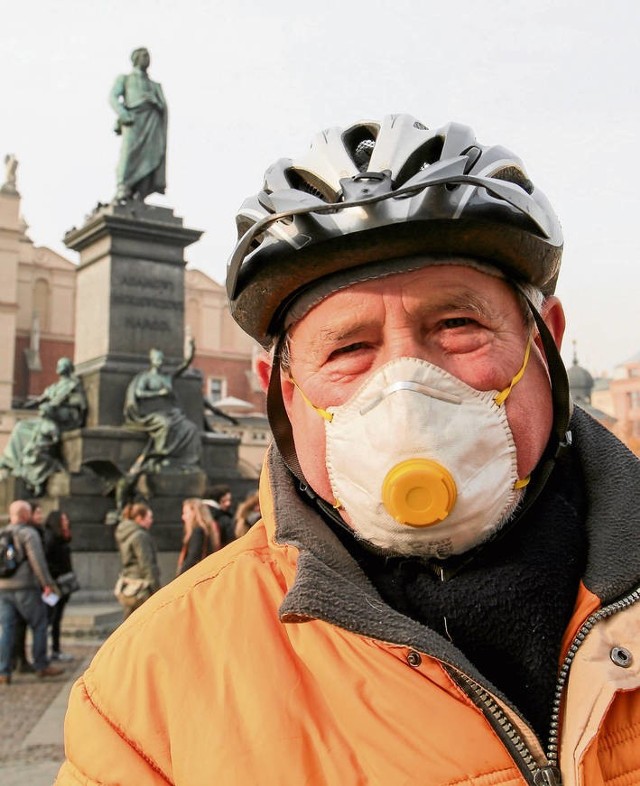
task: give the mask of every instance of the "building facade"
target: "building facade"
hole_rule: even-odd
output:
[[[616,431],[618,435],[636,455],[640,455],[640,351],[616,368],[610,384],[610,393],[618,421]]]

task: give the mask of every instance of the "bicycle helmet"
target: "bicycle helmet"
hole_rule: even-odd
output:
[[[382,122],[362,121],[346,129],[332,128],[317,134],[305,156],[278,160],[266,171],[263,189],[243,203],[237,216],[238,241],[228,264],[227,288],[232,316],[246,332],[267,347],[282,330],[284,316],[291,302],[309,287],[336,273],[352,283],[366,277],[367,268],[377,262],[382,276],[407,269],[408,258],[415,268],[417,256],[464,256],[487,262],[515,281],[533,284],[545,294],[553,294],[559,269],[563,242],[559,222],[545,195],[529,180],[521,160],[504,147],[479,144],[472,129],[454,122],[432,131],[410,115],[388,115]]]

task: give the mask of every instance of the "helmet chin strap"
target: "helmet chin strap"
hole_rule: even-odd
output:
[[[280,360],[282,346],[286,338],[282,337],[278,341],[274,354],[267,394],[267,412],[274,440],[287,467],[303,486],[307,486],[296,452],[292,429],[284,404],[281,387]]]
[[[544,488],[561,453],[571,445],[571,433],[569,427],[572,409],[567,373],[556,344],[541,315],[527,296],[520,292],[526,301],[536,324],[541,340],[550,376],[553,413],[553,422],[548,442],[544,452],[533,472],[522,503],[512,518],[488,541],[469,552],[449,559],[453,569],[448,571],[449,577],[458,572],[481,552],[488,544],[505,535],[530,509]],[[284,338],[281,338],[276,346],[267,395],[267,410],[274,440],[287,467],[299,482],[301,490],[306,493],[321,510],[339,525],[355,535],[332,505],[320,498],[308,484],[301,469],[295,449],[292,427],[286,412],[282,396],[279,357]]]
[[[267,412],[274,440],[286,466],[298,481],[299,487],[321,511],[340,527],[348,531],[351,535],[355,534],[342,518],[336,509],[316,493],[307,482],[301,469],[295,449],[292,427],[287,414],[282,396],[280,366],[280,354],[285,338],[281,337],[278,341],[274,355],[267,395]]]

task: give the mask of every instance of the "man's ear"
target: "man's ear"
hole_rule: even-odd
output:
[[[273,360],[270,354],[263,350],[256,358],[254,362],[255,364],[254,368],[263,392],[267,392],[269,384]]]
[[[546,299],[541,310],[541,315],[553,338],[558,350],[561,349],[566,323],[564,311],[560,301],[556,296],[552,296]],[[536,339],[536,345],[542,350],[539,334]]]
[[[274,360],[272,354],[263,351],[255,360],[255,372],[258,377],[262,389],[266,394],[268,392]],[[294,387],[293,383],[288,376],[282,377],[281,375],[280,382],[282,393],[282,397],[285,408],[288,413]]]

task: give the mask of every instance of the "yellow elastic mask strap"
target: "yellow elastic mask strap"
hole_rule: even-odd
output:
[[[304,392],[300,387],[292,376],[290,376],[290,379],[301,395],[306,404],[307,404],[313,409],[324,419],[330,423],[333,419],[333,414],[321,408],[314,405],[309,399]]]
[[[512,379],[508,387],[497,394],[494,398],[494,400],[498,406],[502,406],[502,405],[510,394],[514,386],[520,381],[524,374],[530,355],[532,342],[532,338],[530,337],[527,344],[524,357],[523,363],[520,369]]]

